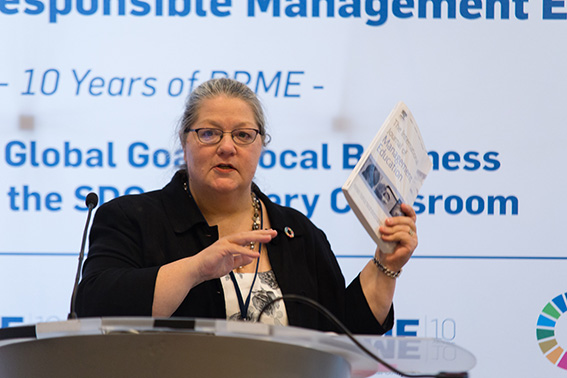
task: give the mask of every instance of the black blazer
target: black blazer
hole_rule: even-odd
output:
[[[170,182],[163,189],[138,195],[122,196],[102,205],[96,212],[90,234],[90,246],[77,296],[77,312],[80,317],[119,316],[151,316],[155,282],[159,268],[163,265],[196,254],[219,239],[217,227],[208,225],[192,197],[184,190],[183,183],[187,180],[185,171],[178,171]],[[362,291],[358,277],[345,289],[344,279],[325,234],[300,212],[275,204],[255,187],[256,193],[265,205],[272,227],[279,233],[267,246],[270,263],[283,294],[297,294],[313,299],[328,309],[354,333],[382,334],[393,327],[393,307],[384,325],[380,325],[373,316]],[[200,284],[192,289],[172,316],[178,317],[226,318],[223,288],[218,278]],[[338,330],[312,309],[298,302],[286,301],[285,305],[290,325],[322,330]],[[283,229],[287,226],[294,230],[294,237],[287,236]]]

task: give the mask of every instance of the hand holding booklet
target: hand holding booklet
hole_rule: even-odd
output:
[[[401,203],[413,204],[424,181],[432,166],[416,122],[409,109],[403,102],[399,102],[387,118],[363,154],[342,188],[348,203],[368,233],[377,244],[381,251],[385,253],[393,253],[396,243],[382,241],[379,231],[379,227],[389,217],[406,215],[401,211]]]

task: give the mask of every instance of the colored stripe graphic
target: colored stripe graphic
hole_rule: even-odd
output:
[[[546,356],[553,364],[557,364],[557,362],[563,353],[563,349],[560,347],[559,347],[553,351]]]
[[[552,304],[553,303],[548,303],[544,308],[542,312],[556,319],[558,319],[561,315],[555,308]]]
[[[536,335],[541,351],[549,361],[558,367],[567,370],[567,353],[565,353],[565,349],[558,345],[555,329],[559,320],[563,314],[567,312],[567,303],[565,299],[566,293],[557,296],[547,303],[543,309],[537,320]]]
[[[565,354],[557,366],[559,367],[567,370],[567,354]]]
[[[543,315],[540,315],[538,319],[537,325],[539,326],[546,327],[551,327],[551,328],[555,327],[556,323],[556,321],[552,320],[547,317]]]
[[[536,334],[538,340],[546,339],[547,338],[553,337],[555,336],[555,332],[554,330],[542,329],[537,329]]]
[[[551,350],[552,349],[557,345],[557,341],[555,339],[551,339],[553,340],[545,341],[540,343],[540,348],[544,354]]]
[[[552,301],[558,308],[562,313],[565,313],[567,311],[567,307],[564,297],[563,299],[563,295],[558,295],[560,296],[555,297]]]

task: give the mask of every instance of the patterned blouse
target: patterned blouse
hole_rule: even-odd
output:
[[[282,296],[282,293],[276,280],[274,272],[272,270],[265,272],[259,272],[255,282],[252,292],[246,320],[251,321],[257,321],[257,317],[266,304],[271,300]],[[231,279],[229,274],[220,278],[224,292],[227,320],[240,320],[240,310],[234,284]],[[262,323],[273,325],[288,325],[288,320],[284,302],[281,300],[276,302],[266,310],[264,312],[261,319]],[[254,277],[254,273],[234,273],[244,301],[245,302],[249,292]]]

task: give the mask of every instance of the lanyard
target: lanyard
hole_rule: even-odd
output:
[[[241,320],[248,320],[248,310],[250,303],[253,288],[258,274],[259,265],[260,261],[260,257],[258,257],[255,271],[252,283],[248,294],[245,303],[240,289],[233,271],[232,270],[229,274],[234,286],[240,310],[240,316]],[[264,228],[263,227],[263,214],[261,202],[260,203],[260,229]],[[261,256],[262,244],[263,243],[259,243],[259,250]]]
[[[256,278],[257,278],[259,262],[259,257],[258,260],[253,280],[247,297],[245,303],[243,300],[242,294],[233,271],[232,270],[229,274],[232,281],[234,285],[237,298],[240,310],[240,319],[246,321],[248,317],[248,310],[252,294],[252,290],[254,286]],[[261,249],[261,243],[260,246]]]

